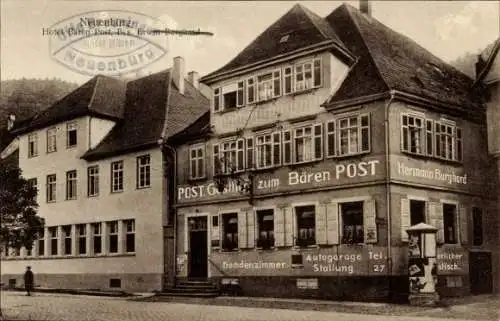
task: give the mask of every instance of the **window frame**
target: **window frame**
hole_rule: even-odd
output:
[[[50,246],[50,250],[49,255],[52,256],[57,256],[59,253],[59,235],[58,227],[56,226],[50,226],[52,227],[48,227],[48,234]],[[55,233],[53,233],[51,232],[55,231]],[[55,242],[55,247],[54,245]]]
[[[205,154],[206,156],[206,146],[203,144],[197,144],[195,145],[191,145],[188,150],[189,154],[189,178],[193,180],[196,179],[202,179],[206,177]],[[193,175],[193,170],[194,168],[198,172],[199,166],[201,166],[202,171],[201,173],[197,173],[199,175]],[[201,151],[201,156],[198,155],[198,151]],[[193,168],[193,163],[194,161],[195,163],[195,167]],[[195,157],[193,157],[193,152],[195,152]],[[201,161],[201,165],[198,163],[200,163]]]
[[[151,158],[150,154],[144,154],[146,155],[137,156],[136,159],[136,188],[139,189],[147,188],[151,187]],[[148,161],[144,163],[140,163],[144,161],[144,159]]]
[[[460,208],[458,203],[454,201],[448,200],[442,200],[440,205],[442,209],[443,231],[443,244],[453,245],[457,245],[460,243],[459,228],[459,212]],[[445,211],[445,206],[454,206],[453,221],[452,219],[453,225],[453,240],[450,241],[448,232],[447,231],[447,223]]]
[[[220,247],[222,251],[226,252],[239,251],[239,226],[240,222],[238,220],[238,211],[229,211],[227,212],[223,212],[219,213],[220,218],[221,217],[219,225],[222,234]],[[229,222],[232,218],[236,218],[236,226],[235,231],[230,232],[232,236],[233,240],[231,242],[232,247],[227,247],[226,235],[228,227],[226,226],[230,224]],[[236,240],[233,239],[236,234]],[[231,223],[232,226],[235,223]],[[230,216],[230,218],[226,218]]]
[[[40,230],[37,240],[37,256],[42,257],[40,256],[45,256],[45,229],[41,229],[43,230]]]
[[[119,254],[120,247],[119,246],[119,229],[118,225],[120,223],[117,221],[108,221],[106,222],[107,242],[107,251],[109,255]],[[115,244],[116,242],[116,251],[112,251],[113,248],[114,250],[113,244]]]
[[[463,141],[463,131],[462,127],[457,125],[456,122],[448,119],[441,118],[440,120],[434,121],[434,149],[435,147],[434,157],[444,161],[462,163],[463,161],[464,148]],[[449,151],[449,144],[451,144],[451,151]],[[443,133],[443,126],[446,132],[447,133]],[[445,137],[445,141],[443,145],[443,137]]]
[[[350,156],[366,154],[371,152],[371,142],[372,138],[371,136],[372,132],[371,127],[371,112],[365,113],[360,113],[344,115],[337,117],[336,131],[337,135],[337,157],[348,157]],[[349,134],[350,130],[354,129],[355,127],[356,133],[356,146],[357,150],[353,152],[350,151],[351,147],[350,142],[351,138]],[[343,134],[346,129],[348,134],[347,138],[348,140],[347,152],[345,154],[342,150],[343,145],[342,142]],[[363,150],[363,130],[366,130],[367,134],[366,138],[368,143],[368,148],[365,150]],[[352,118],[356,118],[356,125],[351,127],[350,123]],[[341,122],[347,119],[348,124],[345,128],[341,126]],[[365,126],[362,125],[364,116],[367,118],[367,125]]]
[[[50,174],[46,176],[46,202],[49,203],[53,203],[57,201],[57,178],[56,174]]]
[[[72,237],[73,227],[72,225],[63,225],[61,228],[63,241],[63,245],[64,249],[63,248],[62,254],[65,256],[71,256],[73,255],[72,251],[73,241]],[[67,229],[69,226],[69,236],[67,233]],[[69,254],[68,252],[69,249]]]
[[[96,223],[91,223],[92,243],[92,254],[95,255],[100,255],[104,254],[103,244],[102,240],[103,236],[103,222],[94,222]],[[99,241],[99,252],[96,252],[96,242],[95,242],[98,237]],[[98,232],[100,233],[96,233],[96,229]]]
[[[298,93],[305,92],[312,89],[319,88],[323,85],[323,81],[322,58],[314,58],[297,62],[293,66],[293,93]],[[316,80],[315,74],[318,69],[320,73],[319,80],[319,84],[315,84],[315,78]],[[306,72],[311,74],[309,87],[306,86],[307,83],[306,78]],[[298,81],[297,78],[299,74],[297,70],[300,66],[300,70],[301,68],[300,74],[302,75],[303,79],[302,81]],[[299,89],[298,86],[302,82],[304,83],[304,87]],[[306,65],[310,65],[310,71],[307,71],[306,70]],[[319,69],[315,66],[318,61],[319,63]]]
[[[401,113],[401,150],[405,153],[424,156],[428,154],[428,147],[427,143],[428,137],[428,124],[427,120],[423,114],[409,113]],[[418,143],[415,144],[416,150],[412,152],[412,146],[413,138],[412,133],[416,133],[419,138]],[[417,121],[420,122],[420,127],[417,126]],[[410,124],[410,120],[412,120],[412,124]],[[405,149],[405,144],[407,145]]]
[[[294,229],[294,235],[295,235],[294,239],[293,246],[298,247],[312,247],[317,246],[316,219],[317,212],[319,207],[317,203],[298,203],[296,204],[292,204],[293,211]],[[300,229],[301,231],[300,223],[301,219],[299,219],[299,214],[297,210],[300,208],[307,208],[312,206],[313,210],[313,218],[310,220],[313,222],[312,226],[307,226],[302,229],[308,229],[308,234],[312,229],[313,238],[309,237],[303,238],[300,237]],[[302,215],[307,212],[303,212]]]
[[[264,207],[260,208],[254,208],[254,212],[256,223],[255,225],[257,234],[256,235],[256,248],[264,250],[270,250],[275,248],[275,239],[274,235],[275,229],[274,223],[276,212],[276,208],[272,207]],[[264,230],[267,232],[267,236],[265,239],[261,238],[262,228],[261,223],[264,224],[263,221],[264,216],[269,216],[267,215],[272,215],[271,225],[272,223],[272,229]],[[272,212],[270,214],[264,212]],[[262,220],[261,216],[262,214]]]
[[[129,219],[127,220],[123,220],[123,229],[125,233],[124,245],[124,249],[125,253],[135,253],[136,251],[136,239],[135,235],[136,231],[135,226],[135,220],[133,219]],[[133,250],[129,252],[129,242],[132,242],[132,246]],[[131,241],[129,240],[129,236],[132,236]],[[132,228],[129,230],[130,225]]]
[[[87,168],[87,193],[88,197],[94,197],[98,196],[100,191],[99,180],[99,165],[92,165]]]
[[[314,123],[304,124],[291,128],[292,134],[292,164],[301,164],[313,162],[323,159],[323,122]],[[299,161],[297,159],[298,155],[297,142],[298,139],[303,139],[303,147],[305,151],[306,147],[306,138],[310,143],[310,153],[311,159],[306,159],[305,157],[306,153],[304,152],[304,159]],[[297,137],[297,132],[301,130],[303,132],[303,136]],[[305,136],[306,129],[310,129],[310,136]],[[318,158],[315,152],[319,150],[321,154]],[[320,132],[318,135],[316,132],[316,128],[320,128]]]
[[[354,245],[365,244],[365,235],[364,214],[365,216],[364,209],[364,202],[367,200],[361,199],[353,199],[351,200],[342,200],[338,202],[339,222],[340,220],[339,228],[340,244],[345,245]],[[359,243],[359,231],[353,231],[353,235],[354,237],[352,242],[346,242],[344,219],[343,204],[360,204],[361,208],[361,224],[362,228],[361,233],[362,240]],[[358,226],[359,224],[354,225],[349,226]]]
[[[66,125],[66,147],[67,149],[76,147],[78,144],[78,123],[75,121],[71,122],[68,122]],[[71,138],[70,133],[74,131],[75,133],[75,141],[77,141],[73,144],[71,144]]]
[[[47,144],[46,149],[46,153],[50,153],[58,151],[57,150],[57,128],[55,127],[53,127],[46,130],[46,142]],[[53,145],[51,144],[52,142],[53,139]]]
[[[117,161],[111,162],[110,166],[111,172],[111,183],[110,185],[111,193],[120,193],[124,191],[124,162],[123,160],[119,160]],[[115,168],[115,165],[120,165],[119,168]],[[115,180],[119,180],[116,183]]]
[[[71,170],[66,172],[66,200],[76,200],[78,195],[77,172],[76,170]]]
[[[32,133],[28,134],[28,158],[33,158],[38,156],[38,135],[35,131],[35,133]]]
[[[85,255],[88,253],[87,244],[87,237],[88,233],[86,224],[78,224],[76,225],[75,226],[75,230],[77,245],[77,255]],[[82,252],[82,243],[84,251]]]

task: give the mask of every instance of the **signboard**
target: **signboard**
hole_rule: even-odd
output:
[[[385,171],[382,160],[375,158],[368,158],[363,160],[351,161],[347,160],[340,162],[331,160],[325,161],[307,166],[306,164],[299,169],[287,166],[264,172],[254,172],[254,184],[253,188],[254,195],[258,195],[283,192],[305,190],[313,188],[317,188],[353,184],[360,183],[383,178]],[[210,181],[202,184],[190,185],[183,185],[178,188],[178,202],[183,203],[234,197],[242,196],[245,194],[240,191],[240,187],[233,181],[230,178],[223,192],[219,192],[214,182]]]

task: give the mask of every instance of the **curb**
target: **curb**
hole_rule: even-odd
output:
[[[60,294],[83,295],[93,296],[110,297],[132,297],[136,295],[122,291],[110,291],[88,290],[64,289],[54,289],[36,288],[31,292],[36,293],[56,293]],[[25,290],[21,288],[12,288],[8,289],[2,289],[2,291],[25,292]]]

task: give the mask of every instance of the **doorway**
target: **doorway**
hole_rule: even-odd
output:
[[[191,279],[205,279],[208,275],[208,243],[207,239],[208,235],[207,230],[207,216],[199,216],[197,217],[192,217],[188,218],[189,248],[189,262],[188,277]]]
[[[481,294],[492,293],[493,287],[492,273],[492,269],[491,252],[470,252],[469,273],[471,294]]]

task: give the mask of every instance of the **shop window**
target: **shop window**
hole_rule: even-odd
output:
[[[265,249],[269,249],[274,247],[274,210],[269,209],[267,210],[260,210],[256,212],[257,216],[258,224],[258,233],[259,231],[257,242],[257,247]]]
[[[102,224],[100,223],[93,223],[92,226],[93,240],[92,238],[93,244],[93,254],[101,254],[102,252]]]
[[[107,223],[108,233],[108,249],[109,253],[113,254],[118,253],[118,222],[114,221],[113,222],[109,222]]]
[[[50,248],[50,254],[53,255],[57,255],[58,253],[58,231],[57,227],[49,227]]]
[[[297,236],[296,245],[302,247],[308,246],[316,244],[315,229],[315,206],[301,206],[295,208],[297,224]]]
[[[425,201],[414,200],[410,200],[410,225],[412,226],[421,223],[425,223],[426,221],[426,205]]]
[[[77,236],[77,240],[78,244],[77,246],[78,250],[78,254],[82,255],[86,254],[87,250],[86,242],[87,238],[87,234],[86,225],[84,224],[79,224],[76,226]]]
[[[457,206],[454,204],[443,204],[443,213],[444,235],[444,242],[448,244],[455,244],[458,242],[457,237]]]
[[[205,177],[205,149],[204,145],[199,145],[190,147],[189,151],[190,159],[189,163],[190,165],[190,179],[199,179]]]
[[[135,221],[133,220],[126,220],[125,222],[124,220],[125,240],[125,248],[127,253],[131,253],[135,252]]]
[[[472,209],[472,225],[473,241],[473,245],[476,246],[481,246],[483,243],[483,228],[482,211],[480,208],[474,207]]]
[[[71,225],[67,225],[62,227],[63,234],[64,240],[64,255],[71,255],[72,253],[72,227]]]
[[[76,122],[72,122],[74,123],[68,123],[67,126],[67,147],[69,148],[73,147],[77,145],[77,126]]]
[[[345,156],[354,155],[371,151],[370,150],[370,123],[368,114],[362,114],[364,115],[353,116],[342,118],[338,120],[339,152],[339,156]]]
[[[346,203],[341,203],[340,205],[342,224],[342,244],[355,244],[364,243],[364,237],[363,214],[363,202],[350,202]]]
[[[38,155],[38,141],[37,134],[35,133],[28,135],[28,158],[35,157]]]
[[[222,249],[227,251],[236,250],[238,247],[238,218],[237,213],[222,214],[223,222],[223,236]]]

